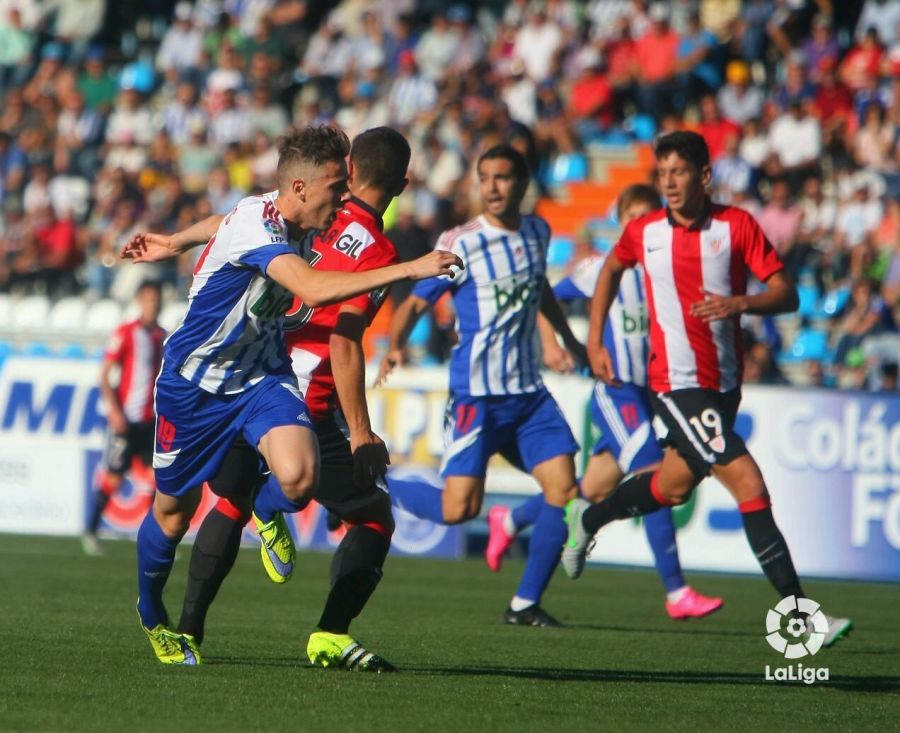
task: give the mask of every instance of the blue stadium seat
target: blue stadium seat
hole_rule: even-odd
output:
[[[798,286],[799,306],[798,312],[801,316],[809,318],[815,315],[817,310],[818,297],[818,289],[813,285],[801,285]]]
[[[54,356],[55,352],[46,344],[42,342],[32,342],[25,345],[21,351],[23,356],[34,357],[43,357]]]
[[[630,121],[630,131],[636,140],[640,142],[652,142],[656,133],[656,125],[652,116],[643,114],[636,114]]]
[[[587,157],[579,153],[568,153],[559,155],[552,163],[547,175],[547,185],[552,186],[559,186],[566,183],[583,181],[588,178],[589,166]]]
[[[831,361],[831,355],[828,345],[828,335],[824,331],[812,329],[803,329],[797,334],[788,350],[780,354],[779,361],[790,363],[794,363],[808,360]]]
[[[82,345],[76,343],[64,344],[59,350],[58,355],[63,358],[81,359],[87,356],[85,349]]]
[[[818,304],[817,315],[821,317],[833,318],[843,310],[850,298],[850,288],[842,287],[827,293]]]
[[[409,336],[408,343],[411,346],[416,346],[423,347],[427,344],[431,330],[431,318],[425,317],[419,319]]]
[[[574,244],[571,239],[564,237],[553,237],[549,244],[547,258],[547,265],[553,267],[563,267],[569,262],[573,255],[574,251]]]

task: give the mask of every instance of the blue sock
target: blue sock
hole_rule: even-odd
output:
[[[429,520],[438,524],[444,524],[442,501],[443,490],[423,480],[409,479],[396,479],[389,476],[387,482],[392,503],[399,506],[406,511],[420,518]]]
[[[276,513],[295,513],[301,511],[310,502],[306,498],[295,501],[285,495],[274,475],[270,473],[254,499],[253,511],[260,520],[265,523],[271,522]]]
[[[154,516],[152,507],[141,524],[137,537],[138,573],[138,588],[139,592],[138,609],[143,625],[151,629],[159,624],[168,624],[168,617],[163,603],[162,594],[174,561],[175,553],[179,540],[169,538],[162,530]]]
[[[560,557],[563,545],[567,537],[567,529],[564,519],[564,509],[547,504],[541,496],[542,504],[534,525],[526,567],[516,593],[518,598],[539,603],[543,593],[549,583]]]
[[[543,494],[537,494],[515,508],[511,512],[511,519],[518,532],[535,523],[542,507],[545,504]]]
[[[655,559],[655,566],[667,592],[672,592],[684,586],[685,582],[680,564],[675,536],[675,528],[671,508],[667,507],[643,516],[646,535]]]

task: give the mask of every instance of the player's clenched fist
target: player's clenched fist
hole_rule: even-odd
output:
[[[611,356],[607,348],[601,344],[598,345],[592,344],[588,348],[588,356],[591,370],[594,376],[605,384],[618,387],[621,383],[616,378]]]
[[[442,250],[436,250],[407,263],[407,278],[414,280],[419,280],[439,276],[446,276],[453,279],[457,273],[464,269],[463,261],[456,255],[450,252]]]

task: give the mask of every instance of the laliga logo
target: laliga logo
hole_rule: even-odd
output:
[[[828,623],[818,604],[811,599],[788,596],[767,612],[766,623],[767,634],[766,639],[772,648],[781,653],[788,659],[796,659],[816,654],[822,646],[828,630]],[[797,611],[805,615],[805,618],[793,617],[789,619],[785,629],[789,638],[782,636],[782,621],[787,614]],[[808,637],[805,642],[800,640],[808,633]]]
[[[818,603],[803,597],[788,596],[768,611],[766,619],[767,643],[787,659],[795,659],[815,655],[822,647],[829,628],[828,622]],[[829,668],[805,667],[799,663],[793,667],[777,667],[773,669],[766,665],[765,672],[765,680],[772,681],[802,682],[810,686],[817,681],[827,681],[831,678]]]

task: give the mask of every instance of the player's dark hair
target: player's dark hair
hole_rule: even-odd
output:
[[[643,203],[651,206],[654,210],[662,208],[662,201],[659,193],[656,188],[648,184],[633,184],[624,189],[618,198],[617,203],[617,211],[620,221],[625,211],[634,203]]]
[[[487,160],[494,160],[499,159],[508,161],[512,164],[515,177],[519,181],[527,181],[529,177],[529,168],[525,157],[518,150],[507,144],[501,144],[492,147],[482,154],[478,160],[477,169],[480,169],[482,163]]]
[[[349,139],[344,132],[336,128],[324,125],[319,125],[293,129],[278,140],[279,159],[277,169],[277,178],[280,190],[287,187],[287,171],[298,164],[318,167],[333,161],[342,161],[347,155],[350,149]]]
[[[144,280],[137,286],[136,294],[139,294],[146,290],[150,289],[154,290],[160,295],[162,291],[162,283],[157,280]]]
[[[695,166],[698,172],[710,164],[709,150],[705,140],[700,134],[689,131],[676,131],[658,138],[655,149],[655,155],[657,159],[662,159],[673,153]]]
[[[382,126],[366,130],[355,137],[351,145],[350,158],[359,182],[369,184],[389,193],[399,191],[404,183],[411,155],[409,144],[402,134],[389,127]]]

